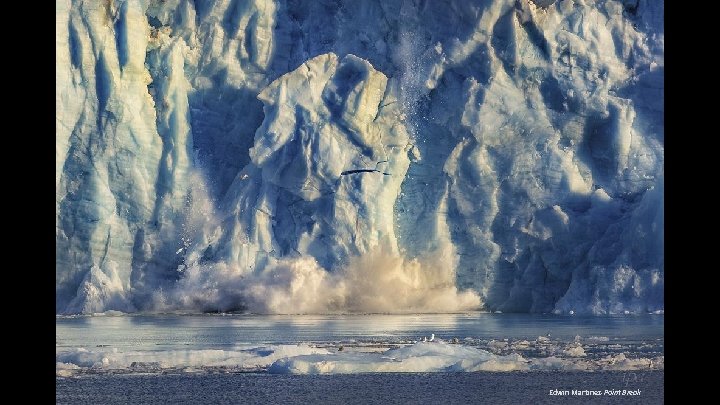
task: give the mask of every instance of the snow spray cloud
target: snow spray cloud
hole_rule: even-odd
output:
[[[329,272],[323,268],[311,257],[281,259],[258,274],[243,274],[236,269],[222,263],[188,268],[185,272],[185,276],[172,291],[155,294],[155,310],[179,309],[194,311],[219,311],[242,310],[254,313],[290,314],[344,313],[439,313],[472,310],[481,307],[481,300],[474,291],[459,291],[455,284],[455,276],[452,266],[451,249],[442,249],[424,259],[407,259],[379,249],[351,259],[346,267],[337,272]]]

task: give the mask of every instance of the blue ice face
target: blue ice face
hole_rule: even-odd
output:
[[[92,3],[69,0],[57,4],[56,158],[56,311],[73,313],[118,310],[188,309],[197,311],[257,308],[268,313],[295,306],[311,312],[446,310],[476,308],[514,312],[636,313],[664,309],[664,2],[600,0],[583,4],[566,1],[353,1],[329,2],[254,0],[238,2],[130,1],[98,7]]]

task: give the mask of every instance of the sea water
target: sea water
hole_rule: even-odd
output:
[[[130,315],[109,313],[92,316],[56,317],[56,397],[58,403],[150,403],[177,402],[324,403],[413,402],[413,398],[424,398],[432,402],[459,403],[513,402],[578,401],[629,401],[634,404],[663,402],[664,356],[664,315],[588,316],[473,313],[398,315],[322,315],[308,316],[225,314],[184,315],[180,314]]]

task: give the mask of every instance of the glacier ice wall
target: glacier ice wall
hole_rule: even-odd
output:
[[[396,311],[447,311],[477,308],[502,311],[615,313],[663,310],[664,268],[664,89],[664,2],[651,0],[450,0],[440,1],[166,0],[56,0],[56,311],[64,313],[153,310],[247,310],[263,312]]]

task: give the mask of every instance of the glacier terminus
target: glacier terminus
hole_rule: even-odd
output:
[[[56,313],[69,314],[105,312],[232,311],[272,314],[455,312],[469,310],[544,313],[611,314],[664,312],[664,2],[660,0],[214,0],[56,0]]]

